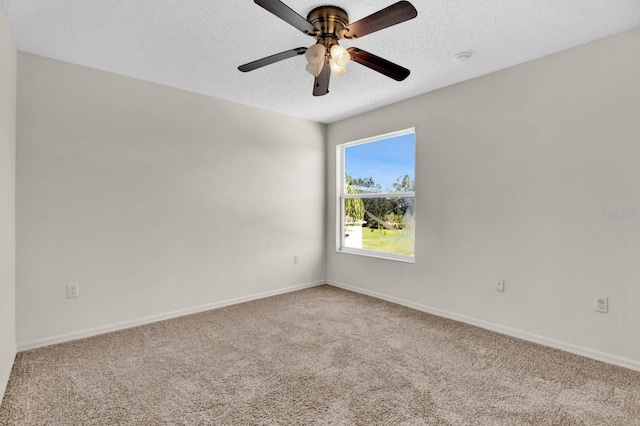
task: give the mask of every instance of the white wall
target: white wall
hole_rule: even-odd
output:
[[[203,305],[210,307],[222,302],[325,280],[325,125],[310,122],[32,55],[18,53],[17,190],[17,341],[20,349],[86,335],[127,324],[159,318],[176,311],[184,313]],[[80,298],[67,300],[65,290],[68,283],[79,283]],[[293,265],[293,255],[300,257],[300,265]]]
[[[325,279],[477,324],[634,367],[640,367],[640,217],[603,217],[602,209],[640,209],[639,168],[640,31],[636,30],[441,90],[328,126],[325,159],[325,126],[148,83],[25,54],[18,56],[17,259],[17,340],[22,349],[163,315]],[[335,144],[416,126],[417,138],[417,229],[415,265],[335,253]],[[595,294],[609,296],[610,314],[597,314],[593,310]],[[65,299],[65,285],[79,282],[81,298]],[[496,277],[506,277],[506,293],[493,291]],[[301,265],[293,266],[292,255],[300,255]],[[325,257],[323,236],[329,245]]]
[[[602,209],[640,209],[640,30],[635,30],[431,93],[328,126],[328,231],[327,272],[328,280],[434,312],[640,369],[640,217],[603,217]],[[335,178],[336,144],[416,126],[417,201],[416,265],[336,253],[336,185]],[[595,295],[609,296],[610,313],[604,314],[594,312]],[[505,293],[493,291],[498,276],[506,279]]]
[[[10,32],[8,23],[2,7],[0,7],[0,403],[4,393],[16,352],[15,317],[15,166],[16,158],[15,154],[16,144],[15,132],[16,112],[16,50]]]

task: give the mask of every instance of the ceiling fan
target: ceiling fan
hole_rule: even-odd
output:
[[[279,53],[242,65],[238,69],[244,73],[290,58],[304,54],[308,62],[307,69],[315,78],[313,96],[326,95],[329,91],[329,83],[331,75],[338,76],[346,72],[346,66],[352,60],[395,80],[401,81],[408,77],[410,70],[356,47],[343,48],[338,42],[343,39],[355,39],[417,17],[417,11],[413,5],[407,1],[400,1],[360,20],[350,25],[347,12],[338,7],[329,5],[317,7],[310,11],[306,19],[279,0],[254,0],[254,2],[304,33],[316,39],[316,43],[309,48],[300,47]]]

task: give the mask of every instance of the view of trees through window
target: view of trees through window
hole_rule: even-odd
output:
[[[411,130],[366,141],[342,146],[342,155],[344,175],[342,197],[342,221],[343,233],[342,248],[351,251],[363,250],[384,253],[402,257],[413,257],[415,253],[415,221],[414,210],[415,188],[415,133]]]

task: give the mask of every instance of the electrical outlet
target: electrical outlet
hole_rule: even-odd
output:
[[[609,298],[605,297],[596,296],[596,310],[597,312],[606,313],[608,312],[608,299]]]
[[[299,263],[299,258],[298,256],[294,256],[294,265],[298,265]]]
[[[75,298],[79,297],[79,288],[77,284],[69,284],[71,285],[67,285],[67,298]]]
[[[497,280],[495,290],[500,292],[504,292],[505,286],[505,279],[503,278],[501,278]]]

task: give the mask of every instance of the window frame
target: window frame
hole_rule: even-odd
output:
[[[413,198],[413,204],[414,216],[415,218],[416,200],[415,191],[409,192],[388,192],[357,194],[346,194],[345,189],[345,148],[410,134],[414,134],[414,181],[416,180],[415,173],[415,163],[416,135],[415,126],[407,129],[392,132],[345,143],[336,146],[337,169],[336,190],[337,197],[336,202],[337,208],[336,251],[340,253],[353,254],[363,256],[403,262],[408,263],[415,263],[416,259],[415,250],[415,237],[414,240],[414,254],[413,256],[349,247],[345,247],[345,205],[347,199],[384,198]]]

